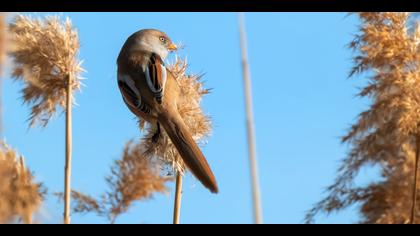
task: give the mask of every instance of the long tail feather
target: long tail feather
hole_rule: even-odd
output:
[[[167,111],[160,114],[158,119],[160,123],[163,127],[166,132],[177,149],[184,162],[198,180],[207,188],[213,193],[218,193],[218,188],[216,180],[211,170],[209,165],[200,149],[196,143],[193,139],[187,127],[177,112],[171,112]]]

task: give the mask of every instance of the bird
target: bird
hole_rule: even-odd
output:
[[[123,45],[117,59],[117,74],[118,86],[124,102],[131,112],[138,117],[143,119],[149,123],[157,125],[157,130],[152,138],[152,142],[157,142],[161,134],[161,127],[162,127],[176,148],[186,166],[201,183],[213,193],[218,193],[218,186],[214,175],[205,157],[192,136],[178,111],[178,106],[179,102],[182,98],[180,94],[180,88],[173,74],[166,67],[164,62],[168,54],[178,49],[177,45],[173,43],[166,33],[156,29],[142,29],[129,36]]]

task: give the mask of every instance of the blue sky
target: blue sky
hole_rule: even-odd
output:
[[[70,17],[79,31],[81,46],[80,55],[88,72],[82,75],[87,78],[81,92],[76,94],[77,105],[74,110],[74,152],[72,188],[98,197],[106,188],[105,177],[113,160],[119,158],[126,140],[141,138],[134,117],[125,106],[116,85],[116,58],[123,43],[130,34],[142,28],[156,28],[166,32],[175,42],[182,42],[187,47],[178,53],[182,57],[187,57],[190,64],[189,71],[196,73],[205,72],[206,86],[213,89],[211,94],[204,98],[203,107],[206,113],[212,116],[214,128],[212,134],[203,150],[212,167],[219,182],[220,194],[212,195],[189,174],[185,179],[181,219],[181,223],[252,223],[252,212],[249,168],[248,163],[238,31],[236,13],[51,13]],[[358,113],[366,107],[366,102],[354,96],[364,80],[348,80],[347,76],[351,66],[351,52],[347,47],[357,29],[358,19],[353,15],[348,16],[344,13],[246,13],[246,20],[257,139],[257,147],[263,206],[264,223],[302,223],[305,212],[323,196],[324,187],[332,183],[340,160],[345,157],[348,147],[340,143],[340,138],[354,121]],[[64,148],[64,115],[59,113],[46,128],[28,129],[29,108],[20,101],[20,84],[7,79],[3,89],[5,135],[7,142],[21,152],[38,179],[49,188],[50,193],[63,190]],[[171,223],[172,216],[174,184],[170,184],[171,195],[156,195],[153,199],[138,203],[126,214],[117,219],[117,223]],[[50,194],[41,213],[43,222],[60,223],[62,218],[62,205]],[[354,207],[342,213],[318,217],[318,223],[352,223],[358,220],[357,208]],[[107,221],[92,214],[71,216],[74,223],[106,223]]]

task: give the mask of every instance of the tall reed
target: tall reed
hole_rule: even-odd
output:
[[[174,201],[173,220],[173,224],[180,224],[181,202],[182,204],[182,188],[183,180],[182,173],[181,173],[178,171],[177,170],[176,176],[176,180],[175,197]]]
[[[253,116],[252,94],[251,89],[251,84],[249,64],[248,60],[247,45],[245,27],[245,14],[240,12],[238,16],[240,36],[241,60],[243,77],[244,89],[245,102],[246,116],[247,138],[248,142],[248,149],[250,165],[251,173],[252,193],[253,197],[254,219],[254,223],[259,224],[263,223],[261,200],[261,195],[260,191],[258,170],[256,152],[255,130]]]
[[[56,113],[57,107],[62,107],[66,114],[65,125],[65,181],[64,185],[65,191],[64,224],[70,224],[70,190],[72,147],[72,114],[73,92],[80,88],[80,74],[83,70],[81,66],[81,62],[77,58],[80,45],[77,31],[73,29],[69,17],[62,23],[58,17],[51,16],[40,19],[33,19],[29,17],[21,15],[17,15],[9,27],[11,34],[11,40],[12,46],[11,55],[14,60],[13,77],[17,80],[22,81],[24,84],[22,91],[24,103],[31,105],[30,127],[38,124],[44,127],[47,125],[51,117]]]
[[[360,75],[368,76],[368,82],[365,87],[361,89],[359,96],[369,98],[372,102],[369,109],[360,114],[357,122],[342,139],[343,142],[349,144],[351,148],[347,157],[343,161],[339,169],[335,183],[327,188],[328,195],[314,206],[308,213],[306,217],[307,222],[313,222],[315,216],[320,212],[329,213],[341,210],[356,203],[360,204],[361,223],[420,223],[416,217],[419,206],[417,199],[418,163],[420,143],[420,28],[417,24],[411,31],[409,21],[410,13],[386,12],[382,13],[358,13],[361,22],[358,33],[350,44],[350,48],[355,51],[354,66],[349,76]],[[355,181],[361,169],[367,166],[375,166],[381,170],[381,179],[362,187],[357,186]]]

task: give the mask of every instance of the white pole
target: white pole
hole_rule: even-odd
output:
[[[258,175],[258,171],[256,155],[256,150],[255,131],[253,119],[252,97],[251,90],[250,71],[248,62],[247,47],[245,28],[245,18],[244,13],[239,13],[238,21],[239,20],[240,37],[241,57],[241,61],[243,73],[244,91],[245,96],[246,112],[246,124],[247,128],[248,148],[250,163],[251,172],[252,190],[253,197],[254,219],[254,223],[259,224],[263,223],[261,202],[261,198]]]

